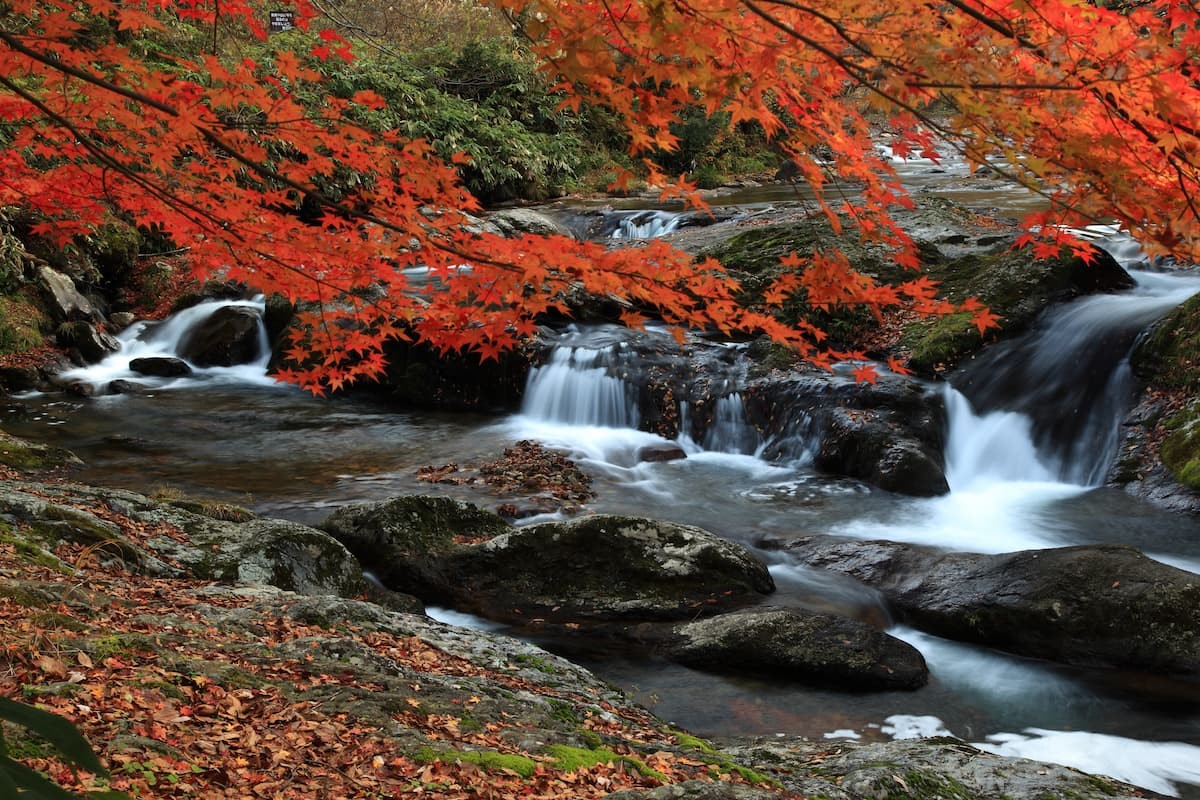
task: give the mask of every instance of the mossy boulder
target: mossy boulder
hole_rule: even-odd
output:
[[[24,471],[39,470],[81,465],[82,461],[70,451],[24,440],[0,431],[0,465]]]
[[[520,622],[537,617],[553,621],[594,620],[674,620],[752,603],[775,588],[766,567],[743,547],[695,527],[640,518],[602,515],[518,528],[483,510],[442,498],[409,497],[374,505],[343,508],[321,526],[346,544],[389,587],[495,619]]]
[[[1136,375],[1146,384],[1156,388],[1185,390],[1195,394],[1200,392],[1200,295],[1196,295],[1176,308],[1154,327],[1150,334],[1138,345],[1131,359]]]
[[[422,496],[404,496],[377,503],[353,505],[337,510],[319,526],[345,545],[369,571],[391,588],[401,591],[419,594],[430,585],[440,584],[438,558],[458,547],[457,541],[489,539],[512,530],[510,524],[502,518],[476,506],[442,497]]]
[[[26,352],[44,344],[46,335],[52,329],[52,323],[41,302],[33,298],[26,291],[5,297],[0,296],[0,356]]]
[[[697,668],[736,674],[759,674],[790,681],[811,682],[855,689],[915,689],[925,684],[929,676],[923,656],[914,647],[873,627],[850,618],[796,609],[777,608],[743,610],[678,626],[668,652],[673,659]]]
[[[1185,409],[1163,423],[1169,432],[1160,447],[1160,454],[1163,464],[1177,481],[1194,491],[1200,491],[1200,403],[1194,401]]]
[[[840,540],[830,537],[813,537],[787,546],[791,555],[804,565],[843,572],[882,591],[894,608],[910,623],[941,636],[978,643],[1024,655],[1078,665],[1138,669],[1200,676],[1200,576],[1158,562],[1125,545],[1088,545],[992,555],[941,552],[910,544]]]
[[[456,605],[492,618],[515,621],[541,618],[553,621],[594,620],[675,620],[705,615],[755,602],[775,588],[766,566],[743,547],[695,527],[635,517],[595,515],[564,522],[555,522],[513,529],[486,542],[454,549],[440,559],[441,585],[433,588]]]
[[[929,277],[939,282],[941,297],[956,303],[974,296],[1000,318],[997,327],[982,334],[974,325],[970,314],[962,313],[911,323],[904,330],[900,344],[909,354],[909,365],[920,374],[929,375],[947,370],[988,342],[1011,336],[1026,330],[1048,306],[1086,294],[1132,288],[1134,281],[1106,251],[1095,248],[1092,264],[1066,250],[1056,258],[1037,259],[1029,249],[1007,250],[996,253],[970,254],[954,259],[930,264],[925,270]]]
[[[260,356],[259,328],[262,322],[262,312],[254,306],[231,305],[217,309],[204,321],[193,328],[180,344],[178,350],[180,357],[198,366],[231,366],[250,362]]]

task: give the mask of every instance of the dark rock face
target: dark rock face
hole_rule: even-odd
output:
[[[851,378],[815,372],[762,378],[751,382],[744,395],[748,418],[769,443],[764,456],[773,459],[796,458],[818,442],[813,463],[824,471],[862,480],[890,491],[921,496],[939,495],[948,492],[942,453],[946,413],[941,396],[921,384],[899,376],[884,375],[874,384],[856,383]]]
[[[261,312],[255,307],[234,305],[219,308],[203,323],[199,325],[180,343],[179,352],[181,357],[200,367],[225,366],[247,363],[259,356],[259,326],[261,322]]]
[[[763,674],[788,680],[812,680],[853,689],[914,689],[926,684],[928,674],[924,659],[915,648],[868,625],[849,618],[794,609],[779,608],[738,611],[680,626],[675,629],[677,640],[669,649],[670,656],[684,664],[719,672]]]
[[[517,529],[488,512],[443,498],[408,497],[370,506],[351,507],[334,513],[321,526],[347,545],[387,586],[498,619],[520,621],[536,617],[551,620],[676,620],[746,604],[775,589],[766,567],[745,549],[697,528],[638,518],[601,515]]]
[[[130,370],[143,375],[163,377],[174,377],[183,376],[191,373],[192,369],[181,359],[165,357],[144,357],[131,360],[129,366]]]
[[[120,349],[120,344],[115,338],[87,322],[78,321],[65,323],[58,328],[56,335],[60,345],[76,349],[85,363],[96,363]]]
[[[1200,674],[1200,576],[1153,561],[1134,549],[1123,545],[1090,545],[994,555],[943,553],[927,548],[888,542],[862,542],[816,537],[787,548],[806,565],[841,571],[881,590],[898,611],[918,627],[946,637],[984,644],[1017,653],[1078,665],[1142,669],[1173,673]]]

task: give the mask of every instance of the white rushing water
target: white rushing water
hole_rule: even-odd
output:
[[[683,218],[682,213],[658,210],[643,210],[631,212],[621,212],[616,226],[610,235],[612,239],[624,240],[657,238],[675,232]]]
[[[266,302],[261,297],[251,300],[218,300],[203,302],[178,312],[161,322],[138,321],[115,337],[121,346],[119,351],[111,354],[96,364],[67,371],[59,375],[64,382],[82,382],[100,389],[117,379],[153,388],[186,388],[195,384],[197,380],[219,380],[242,384],[274,385],[275,381],[266,374],[271,352],[265,328],[259,321],[257,357],[252,362],[226,367],[200,367],[179,356],[180,348],[190,334],[216,312],[225,307],[243,307],[256,309],[262,314]],[[191,375],[180,378],[161,378],[136,373],[130,367],[131,362],[141,358],[176,358],[184,361],[192,370]]]

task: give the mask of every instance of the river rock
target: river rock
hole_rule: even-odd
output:
[[[928,673],[924,659],[914,647],[873,627],[849,618],[797,609],[773,608],[737,611],[675,627],[676,640],[669,648],[669,656],[684,664],[717,672],[763,674],[787,680],[803,681],[810,680],[852,689],[915,689],[926,684]]]
[[[225,366],[247,363],[259,356],[259,328],[262,317],[260,309],[249,306],[226,306],[216,310],[204,321],[193,328],[181,342],[177,351],[180,357],[200,367]]]
[[[485,225],[493,229],[503,236],[510,238],[528,234],[537,235],[561,235],[570,237],[574,235],[568,227],[559,223],[547,215],[533,209],[521,208],[509,208],[494,212],[487,217]]]
[[[321,525],[358,555],[366,568],[390,587],[493,618],[508,620],[670,620],[690,617],[752,602],[775,588],[765,566],[741,546],[694,527],[639,518],[600,515],[515,529],[489,512],[442,498],[408,497],[371,505],[350,507],[334,513]]]
[[[919,382],[894,374],[882,374],[874,384],[860,383],[845,375],[811,371],[784,375],[772,374],[750,381],[744,394],[747,417],[768,444],[763,454],[767,459],[784,460],[804,457],[815,449],[814,465],[825,472],[863,480],[885,490],[919,496],[942,495],[948,491],[943,456],[945,413],[943,397]]]
[[[129,364],[129,370],[142,375],[164,377],[177,377],[191,374],[192,370],[182,359],[167,357],[143,357],[134,359]]]
[[[70,277],[44,265],[38,268],[37,279],[46,301],[48,309],[56,319],[61,321],[76,320],[97,320],[99,314],[94,304],[86,297],[78,291],[74,282]]]
[[[348,506],[335,511],[319,526],[336,538],[358,557],[364,567],[390,588],[418,594],[427,586],[439,584],[441,572],[438,559],[456,547],[456,541],[484,540],[509,532],[513,527],[502,518],[477,506],[443,497],[405,496],[381,502]]]
[[[1001,757],[949,737],[881,742],[811,741],[795,738],[775,738],[716,742],[725,753],[776,779],[787,789],[806,797],[825,797],[834,800],[1042,800],[1135,800],[1139,798],[1162,798],[1162,795],[1105,777],[1089,775],[1067,767],[1023,759]]]
[[[647,462],[654,463],[686,459],[686,453],[681,446],[667,443],[660,445],[649,445],[639,448],[636,455],[638,463]]]
[[[89,322],[75,321],[63,323],[55,332],[59,344],[76,350],[85,363],[97,363],[109,355],[120,350],[121,344],[113,337]]]
[[[845,572],[880,590],[907,621],[932,633],[1036,657],[1078,665],[1136,669],[1200,675],[1200,576],[1152,560],[1125,545],[1088,545],[994,555],[943,553],[927,548],[890,542],[862,542],[815,537],[790,545],[787,550],[806,565]]]

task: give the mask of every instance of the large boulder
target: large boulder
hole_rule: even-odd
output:
[[[217,309],[202,323],[196,326],[182,341],[178,350],[179,356],[200,367],[231,366],[250,362],[260,356],[259,330],[263,314],[258,308],[251,306],[230,305]]]
[[[788,551],[805,565],[841,571],[879,589],[908,622],[936,634],[1050,660],[1079,665],[1138,669],[1195,675],[1200,674],[1200,576],[1151,560],[1131,547],[1120,545],[1089,545],[993,555],[940,552],[927,548],[890,542],[863,542],[816,537],[789,545]]]
[[[510,208],[495,211],[486,218],[485,226],[506,237],[518,237],[524,235],[559,235],[573,237],[573,233],[569,227],[538,211],[526,208]]]
[[[766,567],[746,549],[695,527],[632,517],[599,515],[514,529],[497,516],[447,499],[415,497],[341,509],[321,525],[361,557],[364,566],[390,587],[496,619],[522,622],[537,618],[554,621],[593,620],[678,620],[750,603],[775,588]]]
[[[70,277],[47,266],[38,267],[37,280],[45,299],[47,308],[58,321],[83,320],[93,321],[99,319],[99,312],[91,301],[78,291],[74,282]]]
[[[142,375],[164,377],[178,377],[190,374],[192,370],[185,361],[177,358],[157,356],[136,358],[130,361],[129,370]]]
[[[675,627],[676,640],[669,647],[669,655],[681,663],[716,672],[763,674],[787,680],[812,681],[855,689],[915,689],[927,683],[928,673],[924,659],[914,647],[871,626],[850,618],[795,609],[773,608],[743,610]]]

